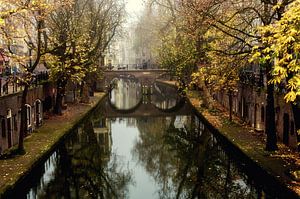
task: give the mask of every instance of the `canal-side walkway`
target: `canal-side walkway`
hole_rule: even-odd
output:
[[[103,97],[105,93],[95,93],[95,95],[90,98],[90,103],[86,104],[80,103],[72,104],[68,104],[68,108],[64,112],[62,116],[50,116],[48,119],[44,120],[44,124],[34,132],[26,138],[24,143],[26,154],[17,156],[10,158],[0,160],[0,198],[2,198],[5,191],[10,190],[17,182],[22,180],[25,176],[38,162],[46,157],[66,134],[68,132],[89,112],[96,106]]]
[[[296,180],[290,171],[300,170],[300,159],[298,153],[290,150],[289,148],[284,145],[279,143],[279,150],[276,152],[268,152],[264,150],[265,147],[266,137],[263,133],[255,132],[248,126],[240,123],[236,117],[233,122],[228,121],[228,111],[221,106],[216,104],[214,111],[210,111],[202,106],[202,102],[201,97],[198,91],[189,91],[187,96],[193,105],[215,129],[219,131],[232,145],[240,149],[242,153],[253,161],[255,165],[259,166],[266,175],[270,174],[269,176],[282,185],[286,184],[292,196],[284,198],[300,198],[300,182]]]

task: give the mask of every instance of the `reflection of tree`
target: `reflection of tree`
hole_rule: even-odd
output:
[[[146,171],[152,175],[156,181],[163,182],[162,187],[163,190],[169,190],[168,179],[170,178],[169,174],[169,170],[172,166],[169,159],[169,158],[173,156],[169,153],[171,152],[166,153],[168,150],[164,144],[163,132],[167,130],[169,123],[176,118],[144,118],[140,119],[137,119],[137,124],[140,134],[139,133],[140,138],[136,143],[134,148],[133,155],[139,160],[141,164],[145,167]]]
[[[154,120],[148,120],[147,125],[139,120],[140,137],[135,146],[134,152],[136,156],[150,174],[160,186],[159,194],[161,198],[250,198],[254,195],[246,184],[246,178],[231,161],[219,145],[216,144],[213,137],[201,123],[197,119],[192,117],[191,124],[187,128],[179,129],[174,127],[174,118],[170,125],[166,126],[163,119]]]
[[[154,85],[153,94],[151,95],[151,99],[152,103],[156,105],[158,107],[164,109],[169,109],[175,106],[177,106],[176,105],[180,99],[180,97],[177,92],[175,88],[159,83],[155,83]]]
[[[128,186],[131,181],[131,176],[129,171],[124,171],[120,162],[119,162],[113,153],[108,161],[107,154],[101,150],[101,140],[98,141],[91,121],[86,121],[84,124],[82,129],[79,129],[78,133],[70,139],[68,143],[62,145],[59,150],[60,161],[59,168],[56,169],[55,178],[45,187],[44,192],[41,197],[54,198],[124,198],[127,196]]]

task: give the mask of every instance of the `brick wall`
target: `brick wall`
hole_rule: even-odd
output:
[[[263,132],[265,128],[266,110],[266,94],[263,89],[259,89],[250,85],[240,84],[238,88],[238,92],[234,94],[233,101],[233,110],[234,114],[250,125],[254,130]],[[278,140],[289,146],[294,149],[298,148],[297,147],[297,139],[296,135],[292,109],[290,104],[285,103],[281,94],[277,94],[275,98],[275,105],[277,134]],[[227,93],[222,91],[215,94],[215,99],[221,103],[224,107],[229,108],[229,104],[228,97]]]
[[[18,92],[20,93],[16,93],[0,97],[0,155],[5,150],[13,146],[18,144],[19,134],[21,115],[21,100],[22,92]],[[40,85],[34,88],[30,89],[27,96],[28,118],[28,122],[30,122],[28,129],[28,134],[32,132],[36,128],[42,124],[43,114],[43,108],[45,105],[45,99],[50,97],[52,101],[55,91],[52,86],[53,85],[47,84],[43,84],[45,85]]]

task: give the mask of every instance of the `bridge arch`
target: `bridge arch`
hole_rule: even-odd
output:
[[[122,114],[126,114],[131,113],[138,109],[143,102],[142,98],[141,98],[138,103],[134,106],[127,109],[121,109],[117,107],[113,104],[112,104],[110,99],[108,99],[108,103],[111,109],[118,113]]]
[[[115,106],[109,102],[108,98],[106,103],[104,103],[102,108],[101,108],[103,116],[105,117],[112,118],[110,117],[116,118],[121,116],[124,117],[150,117],[148,116],[155,117],[159,117],[172,116],[175,112],[177,116],[178,115],[185,115],[190,113],[191,109],[191,108],[190,104],[183,99],[181,99],[183,100],[178,102],[178,104],[170,109],[166,110],[158,108],[153,104],[150,103],[146,104],[141,101],[133,107],[129,109],[120,109]]]
[[[152,104],[156,107],[155,108],[162,112],[168,113],[177,111],[183,107],[186,102],[185,98],[182,98],[178,101],[176,101],[175,106],[173,106],[169,108],[163,108],[156,106],[158,105]]]
[[[109,106],[110,110],[117,114],[127,114],[127,115],[139,113],[145,115],[152,112],[158,114],[171,113],[180,109],[184,104],[185,100],[180,97],[177,93],[177,89],[173,86],[169,86],[159,82],[155,82],[148,91],[152,90],[150,94],[149,92],[144,93],[144,86],[140,84],[140,81],[135,76],[123,75],[115,75],[111,82],[116,82],[116,87],[112,88],[109,92],[107,106]],[[124,100],[124,105],[118,104],[118,99]],[[130,83],[126,83],[127,80]],[[136,83],[140,85],[136,86]],[[120,81],[118,80],[123,79]]]
[[[113,88],[114,87],[116,82],[122,79],[123,80],[130,80],[136,82],[134,83],[139,83],[139,79],[138,79],[133,75],[129,75],[117,74],[113,75],[115,76],[111,76],[107,78],[104,77],[104,83],[107,91],[110,92]]]
[[[156,107],[157,108],[160,110],[168,112],[175,110],[179,107],[182,102],[182,96],[181,96],[177,93],[177,89],[175,87],[171,86],[158,82],[156,82],[153,87],[153,91],[152,95],[154,99],[152,101]],[[166,106],[165,108],[161,106]]]
[[[159,101],[152,101],[152,99],[153,95],[141,95],[139,99],[135,105],[128,108],[121,108],[116,106],[112,101],[109,95],[108,98],[108,102],[107,106],[109,106],[110,110],[114,112],[115,114],[132,115],[138,114],[143,115],[151,115],[151,113],[159,114],[162,115],[166,113],[171,113],[180,110],[184,105],[185,107],[185,99],[180,97],[173,100],[175,102],[174,105],[164,108],[158,105],[157,103],[164,103],[163,100]]]

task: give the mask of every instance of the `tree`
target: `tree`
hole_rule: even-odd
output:
[[[284,10],[291,2],[290,0],[276,1],[254,1],[216,1],[215,6],[217,10],[214,14],[206,13],[211,20],[210,23],[214,28],[222,32],[226,35],[234,40],[233,44],[237,44],[238,48],[227,49],[228,51],[224,54],[233,55],[244,54],[250,56],[252,47],[257,43],[264,45],[261,41],[262,35],[259,35],[257,31],[258,24],[268,25],[273,22],[280,19]],[[267,88],[267,100],[266,117],[265,130],[267,137],[266,150],[272,151],[277,149],[277,139],[275,121],[274,92],[274,86],[268,83]],[[271,80],[270,72],[272,65],[269,61],[261,66],[265,68],[267,80]]]
[[[57,89],[57,95],[54,109],[54,113],[62,114],[62,100],[65,93],[65,88],[68,81],[71,81],[77,83],[81,82],[81,85],[84,86],[89,73],[94,72],[98,69],[104,52],[122,24],[124,12],[124,7],[121,2],[109,0],[103,0],[99,1],[91,0],[76,0],[71,9],[60,9],[51,15],[51,20],[49,23],[50,29],[49,34],[53,35],[51,40],[48,41],[50,48],[52,49],[49,55],[49,66],[51,70],[51,78],[55,81]]]
[[[261,29],[262,40],[265,45],[263,47],[257,46],[254,49],[255,53],[253,56],[254,59],[259,58],[259,60],[263,65],[267,62],[274,63],[271,69],[271,79],[269,80],[269,84],[273,84],[286,90],[284,98],[286,101],[291,103],[293,109],[295,124],[298,132],[297,139],[300,144],[300,136],[299,132],[300,126],[300,104],[299,100],[300,92],[300,77],[299,54],[300,48],[299,44],[300,34],[299,36],[300,28],[299,29],[300,20],[298,16],[300,15],[300,1],[297,0],[292,3],[279,21],[266,26],[262,26]]]
[[[300,78],[299,71],[300,69],[298,61],[298,55],[299,49],[298,40],[300,37],[299,33],[300,29],[299,26],[300,20],[297,16],[300,12],[300,1],[298,0],[291,4],[288,10],[284,13],[282,18],[278,21],[267,26],[261,26],[261,33],[263,42],[267,44],[267,47],[263,49],[261,53],[258,51],[254,56],[260,57],[262,62],[271,61],[271,63],[274,59],[274,65],[272,68],[272,77],[271,83],[278,85],[284,83],[287,91],[284,98],[285,98],[287,102],[294,102],[300,94]]]
[[[151,63],[153,61],[157,58],[157,54],[155,50],[160,43],[160,38],[156,35],[158,35],[158,28],[164,20],[162,16],[158,15],[157,11],[154,6],[146,5],[143,12],[142,13],[137,22],[134,23],[129,29],[133,29],[134,35],[133,44],[132,49],[134,50],[138,60],[135,60],[139,63],[146,59],[150,59]]]
[[[280,19],[284,11],[293,0],[273,0],[275,1],[265,0],[260,1],[254,0],[247,1],[241,0],[233,1],[229,0],[221,1],[217,0],[193,1],[181,1],[180,3],[166,0],[154,1],[155,6],[156,5],[170,17],[163,23],[169,26],[160,32],[165,41],[161,42],[163,49],[168,45],[169,52],[162,51],[160,58],[160,63],[172,63],[174,68],[173,71],[177,70],[176,54],[175,47],[180,46],[180,38],[187,38],[189,45],[193,45],[196,50],[197,58],[195,62],[200,69],[200,73],[194,75],[203,77],[203,73],[208,73],[204,76],[208,76],[214,71],[223,71],[228,73],[220,78],[216,78],[213,85],[220,85],[215,82],[224,83],[230,81],[230,87],[229,92],[237,82],[237,75],[240,69],[247,64],[247,59],[251,58],[252,48],[258,44],[263,48],[268,47],[266,43],[263,43],[261,38],[267,35],[260,35],[258,31],[259,24],[266,26]],[[275,120],[274,93],[274,85],[268,83],[267,88],[267,99],[265,129],[267,135],[266,150],[273,151],[277,149],[277,140]],[[212,102],[208,87],[211,85],[203,78],[198,78],[197,82],[203,91],[208,105]],[[260,66],[266,70],[264,70],[268,81],[272,79],[270,73],[272,66],[272,62],[266,62]],[[241,66],[231,64],[224,68],[225,65],[219,65],[223,59],[228,63],[237,63],[242,60]],[[170,43],[173,38],[174,44]],[[217,43],[227,45],[216,45]]]
[[[179,35],[174,32],[174,34],[167,35],[163,41],[161,48],[159,50],[159,57],[158,59],[161,67],[168,69],[172,75],[176,77],[179,84],[180,89],[185,89],[191,80],[191,74],[195,69],[196,65],[197,53],[193,41],[191,40],[183,34]]]
[[[227,34],[222,31],[218,28],[213,25],[206,25],[205,29],[200,30],[204,35],[201,36],[201,42],[200,40],[198,46],[199,51],[202,56],[199,59],[198,71],[193,74],[194,79],[193,80],[197,83],[202,82],[201,87],[203,91],[206,88],[212,93],[224,91],[227,93],[229,100],[229,119],[232,120],[233,99],[233,95],[236,91],[238,86],[239,77],[239,73],[241,69],[247,65],[247,53],[243,51],[243,44]],[[226,13],[222,13],[223,20],[228,17],[232,15],[233,10],[226,9]],[[243,20],[237,18],[229,23],[232,27],[236,24],[241,24]],[[211,6],[211,10],[214,10],[215,2],[213,2]],[[202,23],[209,23],[204,21],[207,19],[201,19]],[[197,25],[195,24],[190,26],[193,27]],[[208,93],[204,96],[207,97]]]
[[[26,110],[27,96],[28,91],[33,81],[33,72],[41,60],[43,55],[46,53],[45,36],[46,27],[45,26],[45,21],[51,12],[59,7],[68,7],[72,3],[68,0],[62,0],[46,3],[46,0],[30,1],[31,0],[23,1],[12,0],[14,1],[1,0],[1,5],[3,9],[0,15],[1,31],[2,37],[9,53],[10,58],[16,63],[22,66],[23,70],[23,75],[19,78],[24,87],[21,100],[21,119],[18,150],[21,153],[25,153],[24,145],[23,143],[27,130]],[[18,49],[17,48],[16,44],[26,46],[29,50],[29,54],[25,54]]]

